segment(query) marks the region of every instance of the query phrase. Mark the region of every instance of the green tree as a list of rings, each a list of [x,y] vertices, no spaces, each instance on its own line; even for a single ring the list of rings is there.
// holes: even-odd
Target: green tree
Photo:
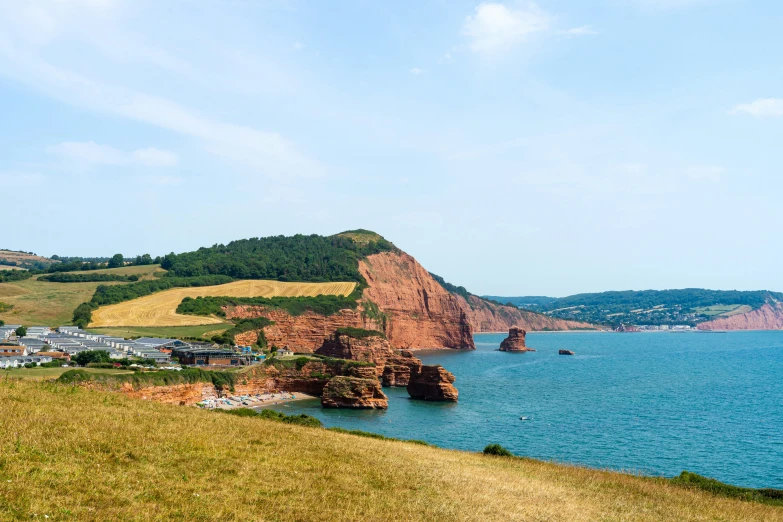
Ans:
[[[107,350],[92,350],[90,351],[84,351],[77,354],[73,359],[78,364],[81,366],[85,366],[90,363],[103,363],[110,362],[110,356]]]
[[[26,336],[27,330],[24,326],[20,326],[15,330],[15,334],[19,337],[23,337]]]
[[[0,320],[0,327],[4,326],[5,324],[3,320]]]
[[[108,268],[115,268],[122,267],[124,264],[124,258],[122,254],[116,254],[109,260],[108,264]]]

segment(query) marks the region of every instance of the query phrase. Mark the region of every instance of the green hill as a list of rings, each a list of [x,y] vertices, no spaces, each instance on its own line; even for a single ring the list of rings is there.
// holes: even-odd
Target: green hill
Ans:
[[[491,297],[502,302],[510,302],[519,307],[561,318],[601,324],[620,324],[670,325],[679,324],[693,325],[719,317],[725,317],[758,309],[768,302],[783,300],[783,293],[767,291],[723,291],[691,288],[675,290],[613,291],[608,292],[579,294],[561,298],[537,297]]]
[[[169,271],[169,276],[186,277],[209,275],[225,275],[238,279],[269,279],[283,281],[312,282],[363,281],[358,269],[358,260],[365,256],[394,249],[394,245],[373,232],[362,230],[356,230],[328,237],[313,235],[280,236],[245,239],[231,242],[226,245],[217,245],[182,254],[168,254],[162,261],[162,267]]]

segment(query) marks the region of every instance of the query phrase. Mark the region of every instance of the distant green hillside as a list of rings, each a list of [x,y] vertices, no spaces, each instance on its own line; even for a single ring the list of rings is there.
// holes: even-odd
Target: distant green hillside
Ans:
[[[691,288],[676,290],[613,291],[598,293],[581,294],[560,298],[534,296],[526,297],[489,297],[494,300],[512,303],[519,307],[561,318],[603,324],[673,325],[678,324],[694,325],[709,320],[749,312],[759,308],[771,300],[783,300],[783,293],[767,291],[721,291]]]
[[[365,256],[395,249],[394,245],[377,234],[364,230],[355,230],[328,237],[313,235],[280,236],[239,240],[223,245],[201,248],[197,251],[179,254],[168,254],[162,261],[162,267],[167,270],[170,277],[190,277],[208,275],[225,275],[238,279],[269,279],[283,281],[312,282],[363,281],[358,269],[358,261]]]

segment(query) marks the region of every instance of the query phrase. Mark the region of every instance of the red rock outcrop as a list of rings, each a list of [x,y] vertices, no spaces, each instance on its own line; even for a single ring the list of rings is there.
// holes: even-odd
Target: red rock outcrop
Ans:
[[[307,312],[299,316],[293,316],[281,309],[271,309],[261,306],[238,306],[225,308],[227,319],[240,319],[260,317],[266,317],[275,323],[265,328],[264,331],[268,344],[280,347],[288,346],[292,351],[304,353],[312,353],[322,345],[324,340],[335,332],[338,328],[351,327],[373,330],[382,330],[382,326],[377,321],[364,317],[361,310],[345,309],[329,317],[311,312]],[[255,330],[237,335],[235,339],[238,344],[251,345],[257,341],[258,334]]]
[[[454,386],[455,376],[443,368],[439,365],[425,365],[411,375],[407,390],[412,399],[417,399],[435,401],[452,401],[456,402],[458,399],[458,391]]]
[[[333,378],[325,385],[321,399],[322,406],[326,408],[378,409],[388,409],[388,398],[383,392],[377,379],[367,379],[355,377],[338,376]]]
[[[413,356],[412,352],[406,350],[402,350],[398,353],[388,358],[382,373],[382,382],[383,386],[394,387],[407,387],[410,382],[411,375],[420,371],[422,364],[421,360]]]
[[[774,301],[764,305],[760,308],[747,313],[720,318],[698,324],[697,328],[700,330],[779,330],[783,329],[783,303]]]
[[[377,374],[381,375],[387,360],[394,355],[394,353],[388,340],[381,335],[374,335],[358,338],[336,332],[325,339],[323,343],[315,352],[320,355],[342,359],[375,363],[377,370]]]
[[[509,352],[520,352],[535,351],[535,350],[528,348],[525,343],[526,331],[517,327],[511,327],[509,330],[509,336],[501,342],[499,350]]]
[[[596,329],[591,324],[560,319],[504,305],[499,305],[472,295],[467,300],[461,296],[456,296],[463,307],[474,332],[478,333],[489,332],[504,332],[515,326],[528,331],[561,331],[579,329]]]
[[[447,348],[462,349],[476,349],[472,336],[473,331],[464,310],[455,296],[447,291],[411,256],[402,252],[384,252],[369,256],[359,262],[359,271],[369,284],[363,295],[368,310],[376,306],[382,314],[383,330],[393,346],[406,349]]]

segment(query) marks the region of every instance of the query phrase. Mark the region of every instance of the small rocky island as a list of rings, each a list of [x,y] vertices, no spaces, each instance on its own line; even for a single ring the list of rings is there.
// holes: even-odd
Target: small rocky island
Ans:
[[[516,327],[511,327],[509,330],[509,334],[507,338],[503,340],[500,346],[500,351],[511,352],[535,352],[535,350],[527,347],[525,343],[526,331],[523,329]]]
[[[458,390],[452,385],[455,380],[455,376],[439,365],[426,365],[420,367],[416,372],[411,374],[410,381],[407,387],[407,391],[412,399],[435,401],[450,401],[454,402],[458,401]]]
[[[394,350],[382,332],[343,327],[325,339],[321,347],[315,351],[316,355],[344,360],[342,375],[336,375],[327,382],[321,395],[322,406],[328,408],[383,409],[388,408],[388,400],[380,386],[405,387],[412,399],[457,402],[459,393],[453,384],[455,376],[438,365],[426,366],[408,350]]]
[[[326,408],[384,409],[388,409],[388,400],[381,388],[380,382],[375,378],[367,378],[344,376],[338,376],[331,379],[324,388],[321,400],[322,406]]]
[[[560,349],[559,351],[559,355],[575,355],[575,352],[571,351],[572,350]]]

